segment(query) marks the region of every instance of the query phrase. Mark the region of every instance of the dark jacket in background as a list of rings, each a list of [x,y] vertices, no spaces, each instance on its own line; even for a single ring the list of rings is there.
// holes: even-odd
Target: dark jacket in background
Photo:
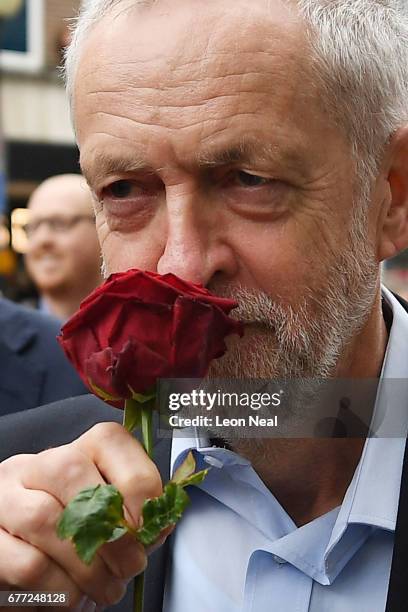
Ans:
[[[25,410],[61,399],[87,393],[86,389],[56,341],[56,337],[59,332],[60,324],[57,320],[41,313],[16,304],[0,297],[0,416]]]

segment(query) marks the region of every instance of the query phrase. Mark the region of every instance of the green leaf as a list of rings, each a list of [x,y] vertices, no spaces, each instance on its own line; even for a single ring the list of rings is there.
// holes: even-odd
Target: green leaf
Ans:
[[[166,528],[176,523],[181,517],[190,500],[182,487],[176,483],[170,482],[165,486],[163,494],[159,497],[145,501],[142,514],[143,518],[143,526],[137,530],[137,538],[143,545],[148,546],[152,545],[158,538],[161,532]]]
[[[123,498],[120,492],[112,485],[99,485],[82,491],[65,507],[57,526],[57,534],[60,539],[71,539],[76,549],[78,556],[83,560],[85,564],[90,565],[97,551],[104,543],[118,539],[127,531],[125,524],[123,510]]]
[[[190,476],[195,472],[196,466],[196,462],[193,454],[190,450],[186,458],[176,471],[173,476],[171,482],[178,484],[186,478]]]
[[[185,487],[191,485],[197,485],[201,483],[205,478],[208,473],[208,469],[195,473],[196,466],[196,462],[193,454],[190,450],[186,458],[176,471],[173,476],[170,482],[176,483],[177,484],[184,488]]]
[[[146,546],[152,545],[158,538],[162,530],[176,523],[181,517],[190,500],[184,488],[190,485],[199,484],[203,481],[209,470],[205,470],[195,473],[196,463],[193,453],[189,452],[185,460],[176,471],[171,481],[165,486],[163,494],[159,497],[145,501],[142,512],[143,520],[143,526],[135,533],[138,540]]]
[[[197,485],[203,482],[209,471],[209,469],[205,469],[205,470],[200,471],[193,474],[179,483],[180,486],[184,488],[188,486],[195,485]]]

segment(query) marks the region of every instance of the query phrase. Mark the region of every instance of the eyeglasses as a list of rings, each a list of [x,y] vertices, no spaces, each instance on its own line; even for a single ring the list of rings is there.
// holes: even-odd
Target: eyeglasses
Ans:
[[[73,216],[59,216],[45,217],[34,220],[26,224],[24,227],[25,232],[28,238],[31,238],[39,229],[43,225],[47,225],[51,231],[61,235],[69,231],[80,222],[84,220],[94,221],[94,217],[91,215],[75,215]]]

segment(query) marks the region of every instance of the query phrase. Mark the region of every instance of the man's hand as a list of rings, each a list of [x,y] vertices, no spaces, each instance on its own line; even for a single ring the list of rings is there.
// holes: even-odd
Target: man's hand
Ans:
[[[119,540],[102,546],[92,564],[88,567],[79,559],[71,542],[59,540],[56,534],[56,524],[64,508],[82,489],[99,484],[112,483],[123,494],[126,518],[134,527],[138,527],[143,503],[146,498],[156,497],[162,493],[162,483],[157,469],[138,442],[117,423],[102,423],[95,426],[72,443],[34,455],[18,455],[0,463],[0,583],[24,590],[63,591],[70,593],[70,607],[77,606],[84,596],[102,606],[114,604],[122,598],[130,579],[144,570],[147,562],[145,548],[128,534]]]

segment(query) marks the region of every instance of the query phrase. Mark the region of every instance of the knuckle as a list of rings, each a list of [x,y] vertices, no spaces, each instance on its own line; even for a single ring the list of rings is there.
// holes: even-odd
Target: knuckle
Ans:
[[[100,444],[107,443],[118,436],[123,436],[125,432],[124,428],[119,423],[113,422],[102,422],[104,423],[99,423],[93,426],[84,436],[88,436],[92,439],[96,441]]]
[[[34,494],[30,491],[21,502],[19,515],[20,519],[19,523],[20,527],[19,529],[20,535],[23,531],[30,533],[37,538],[42,532],[47,531],[56,524],[58,510],[56,501],[50,495],[38,491]]]
[[[123,483],[123,491],[138,491],[139,494],[146,498],[152,498],[161,495],[163,489],[160,475],[156,466],[152,463],[146,463],[146,465],[140,466],[138,470]]]
[[[74,481],[79,478],[83,471],[86,460],[85,456],[75,447],[71,445],[67,445],[62,447],[45,451],[41,455],[43,460],[47,462],[48,469],[51,469],[57,476],[64,475],[64,479],[68,482]]]
[[[163,489],[161,477],[159,472],[156,466],[152,463],[150,463],[139,476],[139,482],[141,487],[142,485],[147,497],[156,497],[162,494]]]
[[[24,454],[20,454],[9,457],[0,463],[0,473],[2,477],[9,477],[14,475],[24,468],[31,464],[36,455]]]
[[[49,570],[51,561],[46,556],[33,547],[29,552],[27,551],[25,555],[20,558],[14,570],[13,586],[24,587],[33,587],[40,586],[45,583],[45,577]]]

